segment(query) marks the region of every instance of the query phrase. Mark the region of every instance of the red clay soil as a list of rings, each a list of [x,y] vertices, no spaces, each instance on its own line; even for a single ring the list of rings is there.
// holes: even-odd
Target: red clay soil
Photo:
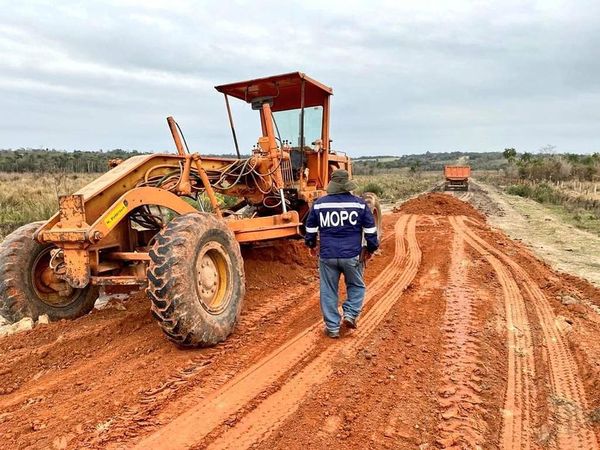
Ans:
[[[50,324],[22,334],[0,339],[0,449],[242,448],[289,449],[322,448],[412,449],[417,448],[598,448],[600,413],[600,313],[600,290],[576,278],[556,273],[533,257],[526,248],[485,225],[480,214],[464,203],[445,194],[429,194],[408,202],[399,213],[384,216],[384,238],[381,251],[366,268],[367,296],[357,331],[344,329],[341,340],[330,340],[322,335],[316,264],[300,242],[244,250],[248,287],[243,316],[227,342],[210,349],[180,350],[164,339],[150,315],[144,295],[134,296],[121,307],[98,311],[75,321]]]
[[[431,215],[440,216],[461,215],[474,218],[480,220],[485,221],[485,217],[477,210],[471,204],[457,200],[456,198],[449,195],[438,193],[427,193],[409,200],[397,207],[394,211],[409,214]]]

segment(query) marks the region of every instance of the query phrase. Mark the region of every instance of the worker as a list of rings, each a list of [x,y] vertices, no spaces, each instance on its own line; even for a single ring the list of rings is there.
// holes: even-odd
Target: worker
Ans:
[[[345,170],[337,170],[332,173],[331,180],[327,187],[327,195],[316,200],[309,213],[306,225],[305,243],[314,257],[317,252],[317,233],[320,241],[319,249],[320,303],[325,325],[325,334],[332,338],[339,338],[341,325],[355,329],[362,309],[366,289],[363,276],[366,263],[377,249],[379,245],[374,217],[365,200],[352,194],[357,187],[356,183],[349,178],[349,173]],[[343,273],[346,287],[347,299],[342,303],[343,318],[341,318],[338,308],[338,288],[341,274]],[[367,244],[363,248],[363,236]]]

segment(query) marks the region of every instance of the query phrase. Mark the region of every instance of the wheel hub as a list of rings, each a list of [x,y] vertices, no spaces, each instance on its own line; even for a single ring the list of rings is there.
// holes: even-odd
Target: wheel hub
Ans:
[[[197,267],[197,281],[200,291],[200,296],[203,302],[208,305],[212,305],[214,301],[218,288],[219,280],[219,276],[218,269],[212,257],[208,254],[204,254],[199,260],[199,267]]]
[[[211,242],[201,249],[196,261],[195,270],[196,279],[195,282],[199,300],[207,311],[214,313],[218,313],[226,307],[227,298],[227,294],[229,287],[229,273],[226,253],[221,245],[215,242]]]
[[[65,281],[60,279],[50,265],[51,253],[50,247],[39,255],[34,262],[31,273],[33,287],[39,299],[48,305],[55,307],[62,307],[67,306],[75,301],[79,292],[68,285]]]

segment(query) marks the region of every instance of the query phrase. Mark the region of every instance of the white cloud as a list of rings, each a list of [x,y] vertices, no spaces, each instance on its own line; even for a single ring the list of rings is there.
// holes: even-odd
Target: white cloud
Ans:
[[[301,69],[334,88],[332,133],[337,147],[352,154],[501,149],[508,145],[531,151],[550,141],[564,151],[598,151],[597,119],[600,103],[599,61],[596,43],[600,37],[600,5],[591,1],[422,1],[418,2],[316,1],[138,1],[101,2],[0,1],[0,104],[0,147],[44,146],[66,148],[136,148],[148,151],[171,146],[163,118],[173,113],[185,127],[187,139],[203,151],[229,151],[231,144],[222,97],[211,89],[216,84]],[[235,119],[246,148],[250,148],[259,133],[256,117],[242,104]]]

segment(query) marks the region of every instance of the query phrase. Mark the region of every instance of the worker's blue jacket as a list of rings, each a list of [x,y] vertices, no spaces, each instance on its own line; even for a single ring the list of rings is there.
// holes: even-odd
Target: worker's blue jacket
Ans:
[[[352,258],[360,254],[364,235],[368,251],[372,253],[376,251],[379,245],[376,226],[373,215],[365,200],[350,193],[330,194],[320,198],[313,204],[305,225],[306,229],[305,241],[306,245],[312,248],[316,247],[317,233],[320,233],[320,258]]]

